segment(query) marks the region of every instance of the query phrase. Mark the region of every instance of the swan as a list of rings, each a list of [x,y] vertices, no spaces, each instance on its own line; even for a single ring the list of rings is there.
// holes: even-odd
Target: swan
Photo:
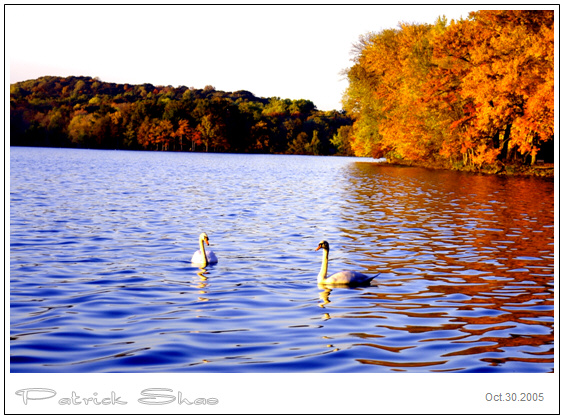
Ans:
[[[318,275],[318,283],[325,285],[346,285],[353,286],[369,284],[371,280],[379,275],[370,276],[356,271],[342,271],[327,277],[329,246],[328,241],[321,241],[315,251],[323,248],[323,257],[321,269]]]
[[[209,239],[207,233],[202,233],[199,237],[199,241],[200,249],[196,251],[193,255],[191,262],[195,264],[206,266],[209,264],[216,264],[218,261],[217,257],[213,251],[206,251],[204,245],[204,241],[209,247]]]

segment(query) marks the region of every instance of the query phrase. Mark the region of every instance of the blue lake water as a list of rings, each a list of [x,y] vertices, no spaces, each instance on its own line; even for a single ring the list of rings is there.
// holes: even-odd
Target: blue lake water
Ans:
[[[554,182],[544,179],[490,176],[415,168],[379,166],[370,159],[334,157],[246,155],[25,148],[10,148],[10,372],[554,372]],[[326,289],[316,285],[322,254],[313,250],[323,238],[331,244],[329,273],[349,269],[381,274],[370,287]],[[220,262],[203,270],[190,264],[201,232],[206,232]]]

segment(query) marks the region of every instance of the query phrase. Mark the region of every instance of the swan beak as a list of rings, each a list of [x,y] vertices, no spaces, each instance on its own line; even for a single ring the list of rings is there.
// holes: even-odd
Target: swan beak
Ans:
[[[321,248],[321,245],[317,245],[319,246],[314,250],[317,251]]]
[[[207,246],[210,246],[208,239],[206,237],[205,241]]]

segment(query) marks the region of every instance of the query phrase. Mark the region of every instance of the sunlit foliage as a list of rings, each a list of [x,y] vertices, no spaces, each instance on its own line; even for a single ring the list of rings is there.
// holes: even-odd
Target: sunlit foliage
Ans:
[[[347,72],[349,86],[343,97],[343,107],[353,118],[352,131],[349,135],[351,146],[355,154],[418,162],[433,162],[450,167],[499,167],[512,163],[534,164],[539,155],[548,160],[553,159],[554,123],[554,17],[552,11],[481,11],[470,14],[469,18],[449,23],[441,17],[432,25],[401,23],[397,28],[364,35],[354,49],[354,64]]]

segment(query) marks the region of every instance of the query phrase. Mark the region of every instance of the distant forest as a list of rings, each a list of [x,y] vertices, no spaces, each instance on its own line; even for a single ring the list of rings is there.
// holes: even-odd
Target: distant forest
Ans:
[[[88,77],[47,77],[12,84],[10,99],[10,145],[148,150],[367,156],[386,157],[388,161],[453,169],[510,173],[517,167],[531,167],[540,161],[554,163],[554,12],[550,10],[491,10],[471,13],[468,18],[449,22],[439,17],[434,24],[400,24],[398,28],[362,35],[354,46],[352,66],[342,72],[350,83],[343,97],[343,110],[319,111],[311,100],[256,97],[249,91],[222,92],[209,85],[202,89],[166,86],[115,84]]]
[[[248,91],[222,92],[209,85],[202,89],[166,86],[115,84],[88,77],[60,77],[46,76],[38,79],[11,84],[10,145],[31,146],[176,151],[310,154],[314,155],[351,154],[348,146],[339,141],[336,135],[341,127],[350,126],[351,120],[339,111],[318,111],[312,101],[257,97]]]

